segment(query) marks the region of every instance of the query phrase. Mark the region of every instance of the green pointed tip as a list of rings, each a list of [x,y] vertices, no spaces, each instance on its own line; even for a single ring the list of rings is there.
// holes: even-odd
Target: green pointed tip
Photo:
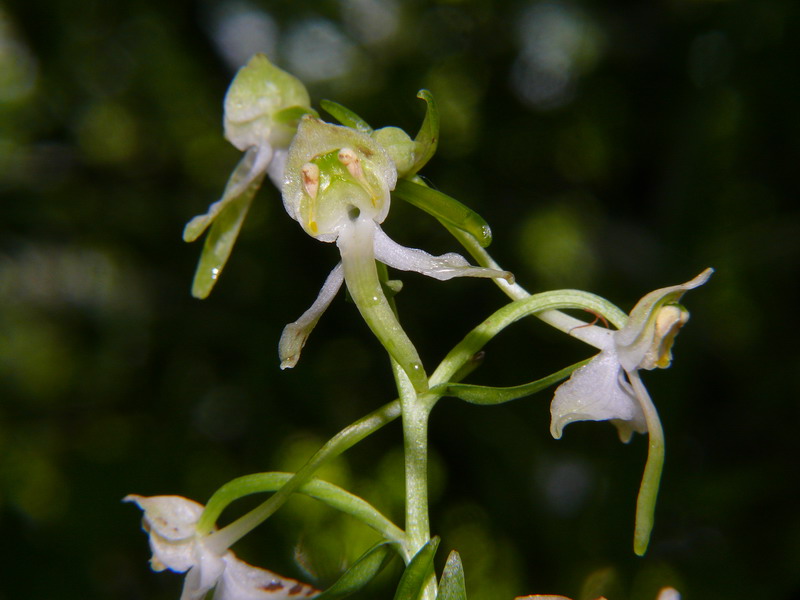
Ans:
[[[650,530],[644,534],[642,534],[644,537],[640,539],[639,534],[635,535],[634,542],[634,551],[637,556],[642,557],[645,555],[649,544],[650,534]]]
[[[338,103],[330,100],[323,99],[319,102],[321,107],[343,125],[354,129],[360,132],[370,134],[374,130],[366,121],[353,111]]]
[[[184,228],[182,235],[184,242],[190,243],[196,241],[209,225],[210,221],[206,215],[200,215],[191,219]]]
[[[646,552],[654,525],[656,503],[664,460],[664,447],[663,438],[653,435],[651,430],[650,439],[650,446],[637,500],[634,537],[634,552],[639,556],[643,556]]]
[[[204,277],[199,274],[196,275],[192,285],[191,294],[194,298],[201,300],[206,299],[209,295],[215,284],[216,280],[209,277]]]
[[[427,105],[425,117],[418,133],[415,139],[416,152],[415,153],[417,157],[409,175],[417,173],[434,155],[438,147],[439,127],[439,114],[436,102],[431,92],[424,89],[418,92],[417,97],[424,100]]]
[[[460,557],[457,551],[453,550],[448,557],[440,582],[437,600],[466,600],[467,596],[466,594],[464,570]]]

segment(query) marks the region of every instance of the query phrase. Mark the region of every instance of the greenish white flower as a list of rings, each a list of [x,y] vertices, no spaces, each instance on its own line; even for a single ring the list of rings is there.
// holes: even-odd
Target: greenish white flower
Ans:
[[[195,528],[204,508],[201,504],[180,496],[164,496],[144,497],[130,494],[123,500],[136,503],[144,512],[143,529],[148,533],[152,557],[150,563],[154,571],[170,570],[179,573],[187,573],[180,600],[202,600],[211,589],[215,587],[214,600],[283,600],[315,597],[320,592],[308,585],[251,565],[237,558],[233,552],[226,549],[219,553],[205,543],[206,537],[199,534]]]
[[[380,227],[389,212],[391,193],[397,181],[397,167],[383,146],[368,134],[349,128],[326,123],[307,115],[302,120],[288,153],[283,186],[283,202],[288,213],[312,237],[325,242],[336,242],[343,260],[331,273],[313,306],[295,322],[285,327],[279,346],[282,368],[294,367],[309,333],[344,282],[366,322],[393,358],[398,361],[419,391],[427,386],[427,379],[416,351],[400,326],[384,294],[376,269],[376,260],[400,270],[413,271],[441,280],[462,276],[512,278],[509,272],[471,266],[466,259],[455,253],[433,256],[424,251],[405,247],[392,241]]]
[[[636,390],[631,379],[639,369],[667,368],[671,361],[671,346],[680,328],[688,321],[689,312],[677,303],[684,293],[705,283],[713,271],[707,269],[691,281],[651,292],[641,299],[631,312],[626,324],[616,332],[594,327],[592,343],[601,349],[600,353],[586,365],[576,370],[568,381],[557,388],[551,407],[551,432],[554,438],[560,438],[564,427],[571,422],[586,420],[609,420],[616,426],[621,439],[627,442],[634,431],[644,433],[649,430],[643,407],[644,400]]]
[[[196,274],[192,292],[196,297],[205,298],[210,292],[228,258],[253,198],[265,175],[269,174],[276,186],[281,187],[287,149],[296,131],[299,116],[311,112],[309,94],[298,79],[275,66],[262,54],[256,54],[237,74],[229,88],[224,101],[224,128],[226,138],[237,148],[245,153],[229,178],[221,199],[211,205],[206,213],[195,217],[186,225],[183,235],[185,242],[194,241],[211,227]]]

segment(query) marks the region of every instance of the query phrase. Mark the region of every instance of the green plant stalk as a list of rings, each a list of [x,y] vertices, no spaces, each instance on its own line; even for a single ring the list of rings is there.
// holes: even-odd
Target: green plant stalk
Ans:
[[[364,320],[392,358],[402,366],[417,392],[424,393],[428,386],[427,376],[415,347],[401,326],[385,294],[379,277],[374,254],[374,224],[362,218],[356,218],[351,225],[342,230],[337,240],[341,255],[345,281],[351,296]]]
[[[428,419],[430,412],[430,406],[419,399],[413,385],[402,368],[396,361],[392,360],[392,367],[400,397],[404,442],[406,513],[405,525],[407,540],[406,550],[408,555],[414,557],[430,539],[430,524],[429,520],[427,471],[428,457]],[[434,600],[436,596],[436,573],[432,573],[420,600]]]
[[[562,312],[556,308],[551,308],[537,313],[535,316],[544,322],[580,340],[593,345],[589,338],[581,329],[586,323]],[[480,266],[500,270],[504,270],[480,244],[473,236],[439,218],[440,223],[449,231],[470,254]],[[532,295],[517,283],[511,283],[501,278],[496,278],[492,280],[511,300],[522,300]],[[627,315],[615,306],[599,297],[596,297],[605,302],[616,316],[611,319],[608,314],[604,314],[617,328],[621,328],[627,320]]]
[[[215,516],[206,508],[198,523],[198,531],[202,534],[210,534],[208,540],[211,547],[220,551],[232,545],[276,512],[291,495],[312,478],[313,474],[326,462],[336,457],[366,437],[400,416],[400,400],[394,400],[353,423],[338,433],[320,448],[303,467],[266,501],[257,507],[218,531],[211,533],[217,516],[225,506],[220,507]]]
[[[502,307],[464,337],[448,354],[430,377],[430,387],[434,387],[451,381],[453,375],[490,340],[506,327],[520,319],[530,315],[541,316],[541,312],[556,312],[570,319],[569,315],[562,313],[556,309],[576,308],[598,313],[604,316],[616,327],[622,327],[627,320],[627,316],[615,306],[599,296],[578,290],[558,290],[526,296]],[[585,322],[574,319],[577,324],[571,334],[576,338],[581,328],[588,326]]]
[[[409,377],[407,372],[399,362],[391,356],[391,366],[401,406],[404,446],[405,503],[406,513],[406,565],[430,540],[430,531],[427,469],[428,459],[428,417],[439,396],[428,392],[420,395],[414,383]],[[432,570],[430,578],[426,583],[421,600],[435,600],[437,594],[435,571]],[[388,288],[388,269],[381,262],[375,268],[382,288]],[[393,295],[388,295],[387,302],[394,317],[399,320],[397,308]],[[469,370],[463,368],[472,357],[467,357],[455,372],[460,376],[465,377]]]
[[[306,482],[298,488],[297,492],[307,495],[359,520],[379,533],[402,551],[406,537],[403,531],[366,501],[329,482],[317,479],[313,479]],[[293,477],[292,473],[271,472],[252,474],[237,478],[227,483],[217,490],[208,502],[203,515],[204,519],[215,521],[224,509],[232,502],[242,497],[256,493],[274,492],[285,486]]]

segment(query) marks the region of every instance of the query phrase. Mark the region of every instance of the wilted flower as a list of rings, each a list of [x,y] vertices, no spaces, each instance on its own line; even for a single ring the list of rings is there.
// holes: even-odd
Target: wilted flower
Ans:
[[[169,570],[180,573],[187,573],[180,600],[200,600],[215,586],[214,600],[282,600],[314,597],[320,592],[308,585],[251,565],[239,559],[230,550],[216,551],[206,544],[206,537],[199,534],[195,528],[204,508],[201,504],[180,496],[164,496],[144,497],[130,494],[123,500],[136,503],[144,512],[143,528],[149,535],[149,541],[152,552],[151,566],[154,571]]]
[[[285,328],[279,347],[282,368],[295,366],[306,339],[344,281],[362,316],[389,353],[398,361],[418,390],[426,388],[427,379],[416,351],[400,326],[386,298],[378,277],[375,260],[400,270],[415,271],[440,280],[461,276],[511,278],[511,273],[469,265],[466,259],[455,253],[433,256],[421,250],[404,247],[391,240],[378,225],[387,217],[390,204],[390,193],[397,181],[396,166],[383,147],[367,134],[345,127],[325,123],[307,115],[302,121],[289,151],[284,176],[283,201],[288,214],[297,221],[310,236],[325,242],[336,242],[343,260],[330,274],[313,306],[296,321]]]

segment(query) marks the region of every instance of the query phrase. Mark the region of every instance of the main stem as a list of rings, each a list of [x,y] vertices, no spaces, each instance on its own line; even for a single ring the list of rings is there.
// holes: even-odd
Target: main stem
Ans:
[[[428,505],[428,483],[427,479],[428,445],[427,433],[430,407],[419,398],[404,370],[393,359],[392,364],[401,402],[405,458],[406,519],[405,525],[408,555],[412,558],[430,539],[430,527]],[[433,573],[421,597],[422,600],[434,600],[436,596],[436,580]]]

